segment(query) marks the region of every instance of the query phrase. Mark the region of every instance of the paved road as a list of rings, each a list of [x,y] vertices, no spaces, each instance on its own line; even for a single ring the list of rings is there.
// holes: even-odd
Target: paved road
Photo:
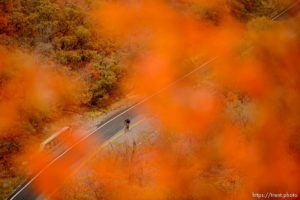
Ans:
[[[56,167],[65,160],[72,160],[72,166],[69,168],[75,169],[79,166],[88,158],[90,153],[96,151],[104,142],[109,140],[113,138],[124,129],[124,120],[128,118],[131,119],[131,124],[136,124],[146,117],[137,112],[138,106],[131,106],[133,107],[126,108],[120,111],[105,121],[101,123],[97,129],[79,140],[73,147],[71,147],[62,153],[46,166],[42,168],[39,172],[19,186],[15,192],[10,195],[9,200],[34,200],[43,199],[41,194],[35,193],[34,186],[39,179],[44,176],[48,174]],[[87,147],[88,149],[82,152],[76,148],[87,141],[92,144]]]

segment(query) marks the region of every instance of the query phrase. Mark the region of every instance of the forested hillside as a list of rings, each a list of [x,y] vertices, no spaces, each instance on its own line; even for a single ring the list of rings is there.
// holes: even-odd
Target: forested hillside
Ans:
[[[199,50],[201,59],[211,53],[230,52],[225,50],[238,36],[229,32],[238,29],[246,30],[241,40],[234,44],[234,52],[243,59],[258,57],[267,67],[275,65],[267,52],[271,47],[263,44],[256,50],[253,46],[259,44],[256,34],[265,37],[270,32],[283,28],[279,23],[273,22],[272,18],[283,11],[292,1],[268,0],[234,0],[214,1],[174,0],[162,1],[167,5],[168,9],[158,6],[158,13],[153,14],[153,4],[148,2],[150,7],[140,12],[136,7],[126,12],[116,5],[116,12],[106,13],[111,19],[111,26],[102,27],[102,15],[98,15],[96,7],[102,9],[102,3],[112,1],[74,0],[0,0],[0,199],[5,199],[24,179],[27,175],[22,166],[16,165],[17,155],[23,153],[25,147],[43,138],[44,128],[66,115],[104,108],[126,96],[122,88],[124,81],[135,75],[139,76],[135,81],[148,96],[150,89],[160,89],[166,83],[194,68],[194,64],[181,64],[189,59],[189,47]],[[218,85],[217,93],[226,108],[221,112],[229,115],[229,121],[249,130],[250,119],[245,110],[252,105],[252,98],[262,98],[261,77],[252,76],[254,72],[247,68],[243,71],[229,69],[222,71],[226,76],[221,76],[222,81],[234,80],[235,87],[224,86],[221,93]],[[281,73],[275,66],[273,71],[266,67],[266,71],[278,82],[282,81]],[[143,26],[150,24],[139,38],[136,32],[140,31],[139,19]],[[165,56],[171,61],[163,64],[154,60]],[[164,64],[172,66],[172,71],[158,69]],[[238,180],[233,180],[219,190],[231,190],[229,185]],[[192,89],[203,83],[198,79],[193,81]],[[237,64],[240,60],[229,62],[229,58],[224,66]],[[160,78],[168,73],[170,77],[165,83]],[[203,114],[198,116],[205,123],[207,115]],[[180,14],[184,20],[178,20],[173,12]],[[134,33],[127,38],[126,32],[132,29]],[[162,105],[172,106],[165,98]],[[122,16],[129,27],[123,27]],[[192,19],[190,23],[184,23],[185,18]],[[207,34],[202,37],[199,27]],[[153,36],[147,32],[154,27]],[[235,82],[236,74],[243,76]],[[219,29],[221,33],[215,35],[223,38],[215,38],[213,34],[218,33]],[[170,7],[172,14],[165,13]],[[208,76],[210,87],[213,81]],[[146,43],[139,42],[147,37]],[[174,110],[181,110],[174,105]],[[190,116],[187,111],[183,116]],[[147,33],[153,37],[149,40]],[[211,40],[216,42],[208,45]],[[135,15],[141,15],[141,20]],[[154,57],[149,55],[154,51]],[[118,36],[114,35],[115,28]],[[179,26],[172,26],[178,22]],[[151,63],[150,67],[144,63]],[[181,119],[179,115],[175,121]],[[168,199],[182,199],[173,197]],[[272,87],[266,84],[265,88]],[[118,26],[124,29],[118,30]],[[135,14],[131,16],[130,11]],[[110,199],[104,197],[99,199]],[[174,129],[172,118],[171,123]]]
[[[89,93],[90,97],[85,104],[95,106],[105,102],[105,100],[116,86],[117,79],[120,79],[120,70],[116,67],[120,56],[117,45],[108,38],[104,38],[92,29],[92,24],[88,21],[87,10],[80,8],[74,4],[44,0],[40,1],[32,0],[34,1],[9,1],[1,3],[2,11],[2,38],[1,43],[9,46],[14,45],[30,51],[34,51],[62,65],[67,66],[74,71],[79,71],[87,67],[91,67],[87,72],[90,80]],[[99,73],[103,74],[100,79]]]

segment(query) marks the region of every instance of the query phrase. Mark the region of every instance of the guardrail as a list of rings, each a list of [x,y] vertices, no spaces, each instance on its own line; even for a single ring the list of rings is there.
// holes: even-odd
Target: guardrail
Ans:
[[[73,130],[68,126],[67,126],[63,128],[53,134],[48,138],[40,144],[40,151],[44,150],[45,149],[51,149],[56,146],[59,142],[60,137],[66,135],[64,134],[68,134]]]

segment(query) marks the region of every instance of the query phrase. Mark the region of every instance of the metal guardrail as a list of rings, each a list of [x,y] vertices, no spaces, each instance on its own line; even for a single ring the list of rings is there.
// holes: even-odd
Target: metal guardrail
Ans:
[[[71,132],[71,128],[68,126],[65,127],[56,132],[40,144],[40,149],[41,151],[45,149],[45,147],[53,142],[58,139],[59,139],[59,136],[63,135],[65,133]]]

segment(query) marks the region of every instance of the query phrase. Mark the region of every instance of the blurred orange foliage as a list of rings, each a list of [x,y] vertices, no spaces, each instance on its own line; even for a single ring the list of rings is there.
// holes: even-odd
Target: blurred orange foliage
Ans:
[[[105,33],[112,35],[126,45],[130,43],[136,45],[131,57],[123,62],[131,70],[128,80],[133,86],[134,93],[142,97],[150,95],[158,91],[193,69],[196,65],[185,65],[184,63],[194,57],[201,57],[200,61],[219,56],[215,62],[209,65],[208,73],[209,79],[205,85],[195,75],[178,82],[155,96],[145,103],[145,109],[155,114],[164,126],[165,134],[161,134],[156,144],[143,147],[143,155],[136,160],[134,168],[125,161],[117,162],[114,154],[96,160],[91,166],[96,173],[96,177],[114,192],[110,199],[252,199],[252,192],[267,192],[280,193],[291,192],[300,194],[299,131],[300,96],[299,91],[299,65],[300,42],[298,32],[299,20],[292,19],[285,21],[268,21],[271,25],[266,29],[257,29],[237,22],[225,12],[220,24],[214,25],[198,20],[170,6],[164,1],[147,1],[102,3],[91,15],[98,25],[104,27]],[[240,104],[232,106],[233,112],[240,116],[246,115],[246,124],[233,122],[226,110],[228,105],[236,102]],[[66,162],[59,166],[47,176],[55,174],[60,177],[69,176],[70,164]],[[133,169],[144,168],[144,177],[145,182],[134,182],[129,178]],[[195,1],[200,4],[204,3],[210,6],[219,6],[218,1]],[[52,188],[55,184],[43,182],[39,186]],[[253,114],[245,110],[250,104]],[[234,96],[228,98],[230,92]]]
[[[196,174],[201,173],[201,169],[208,169],[211,164],[225,168],[232,168],[236,170],[236,175],[240,177],[241,182],[235,181],[227,183],[233,186],[235,191],[227,196],[223,194],[223,198],[252,199],[251,192],[280,192],[289,191],[299,194],[300,177],[299,168],[299,147],[293,146],[291,138],[299,140],[299,103],[299,58],[299,35],[297,31],[298,22],[294,18],[284,21],[275,21],[260,19],[253,20],[247,26],[231,18],[225,8],[221,23],[215,26],[203,21],[197,20],[183,11],[173,8],[163,1],[141,1],[135,2],[108,3],[100,6],[100,12],[95,12],[91,15],[100,24],[106,28],[107,32],[125,43],[129,41],[138,46],[138,54],[130,58],[126,63],[132,72],[129,80],[135,93],[141,96],[148,96],[158,91],[193,69],[196,65],[190,66],[184,65],[185,61],[197,56],[208,60],[217,55],[217,60],[208,67],[211,75],[210,86],[206,85],[195,86],[198,80],[193,76],[176,83],[146,102],[145,107],[159,117],[167,132],[181,133],[191,133],[187,137],[197,141],[195,148],[208,154],[200,158],[196,155],[188,166],[183,165],[186,160],[180,157],[177,151],[171,148],[155,149],[157,155],[148,162],[157,170],[155,184],[162,191],[167,190],[175,192],[174,196],[179,198],[182,194],[177,189],[183,191],[185,197],[203,198],[207,192],[208,188],[199,186],[195,179]],[[229,100],[225,98],[228,91],[238,91],[236,95],[240,95],[242,107],[250,102],[254,104],[255,115],[247,117],[253,121],[247,127],[232,123],[224,111]],[[211,8],[220,6],[219,1],[195,1],[194,3]],[[202,146],[202,141],[207,137],[214,138],[211,145],[218,148],[207,147],[212,151],[206,152]],[[209,199],[222,198],[212,194],[221,194],[212,189]],[[199,168],[192,168],[198,163],[203,165]],[[204,195],[195,194],[192,188],[197,188],[197,192]],[[260,20],[267,24],[259,27]],[[182,161],[173,163],[178,159]]]

